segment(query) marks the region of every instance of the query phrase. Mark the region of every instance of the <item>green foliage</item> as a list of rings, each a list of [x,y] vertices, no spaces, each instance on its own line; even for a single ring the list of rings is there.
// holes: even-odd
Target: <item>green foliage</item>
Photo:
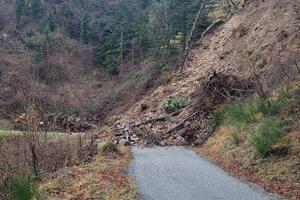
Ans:
[[[163,109],[164,109],[166,113],[171,113],[176,111],[180,109],[185,107],[185,102],[181,99],[177,97],[170,97],[163,105]]]
[[[31,178],[25,177],[15,177],[12,181],[12,189],[13,199],[16,200],[30,200],[34,199],[38,200],[43,198],[42,192],[40,191],[38,186]]]
[[[227,122],[231,124],[245,124],[255,122],[257,121],[256,116],[257,109],[256,108],[255,104],[251,103],[235,103],[226,107],[225,117],[226,121]]]
[[[285,121],[281,118],[266,118],[268,119],[264,119],[252,134],[250,140],[252,144],[253,144],[260,156],[265,157],[266,157],[268,153],[272,150],[272,146],[280,141],[283,137],[285,133]]]
[[[87,13],[86,12],[82,12],[80,18],[80,35],[81,43],[86,44],[89,42],[89,18]]]
[[[270,98],[262,99],[252,99],[247,102],[243,103],[234,103],[229,105],[224,108],[217,109],[214,113],[214,119],[216,124],[219,125],[226,123],[227,124],[238,126],[245,125],[253,123],[258,122],[260,117],[260,113],[265,117],[277,116],[281,114],[283,110],[288,104],[289,95],[288,95],[282,91],[279,96],[275,99]]]
[[[162,73],[167,72],[171,70],[171,68],[169,64],[167,64],[163,66],[161,70]]]
[[[15,11],[17,24],[17,28],[21,27],[20,26],[21,18],[24,13],[25,7],[25,0],[16,0],[15,3]]]
[[[48,32],[46,33],[53,32],[55,29],[55,20],[53,14],[50,13],[48,17],[47,23],[47,27],[45,31]]]
[[[32,7],[31,8],[32,14],[34,17],[38,17],[40,15],[41,9],[42,4],[41,6],[41,0],[32,0],[32,4],[31,2]]]
[[[225,114],[225,110],[224,108],[220,108],[216,110],[215,110],[213,114],[213,124],[215,124],[217,126],[222,125],[224,122]]]
[[[258,111],[260,112],[265,116],[272,116],[279,115],[286,106],[287,106],[289,97],[285,92],[281,92],[277,98],[278,99],[263,99],[259,101],[258,100],[257,106],[258,104]]]
[[[270,154],[272,150],[272,146],[281,141],[284,135],[286,126],[286,122],[281,117],[282,112],[288,105],[290,96],[285,92],[281,92],[277,98],[257,99],[253,99],[243,103],[234,103],[229,105],[224,108],[220,108],[214,112],[214,121],[216,125],[225,124],[231,126],[235,129],[231,134],[232,141],[237,145],[240,143],[241,139],[240,133],[242,132],[244,128],[252,124],[257,127],[253,133],[251,134],[250,141],[256,149],[259,155],[265,157]]]
[[[12,130],[13,128],[12,124],[10,123],[11,122],[5,119],[0,119],[0,130]]]
[[[33,36],[27,36],[23,38],[22,37],[22,41],[26,46],[27,47],[34,50],[38,50],[40,49],[42,44],[40,40]]]
[[[184,1],[175,0],[155,1],[125,0],[109,6],[104,2],[99,3],[98,9],[99,11],[99,17],[97,23],[97,30],[103,30],[97,35],[101,35],[96,49],[94,54],[95,58],[94,60],[98,67],[104,68],[107,71],[116,72],[116,68],[120,67],[124,62],[132,64],[136,64],[146,56],[151,57],[155,60],[160,72],[164,72],[179,63],[180,57],[182,56],[188,32],[191,28],[198,9],[201,4],[197,1],[192,0]],[[202,15],[196,28],[194,40],[198,39],[203,31],[210,25],[211,21],[207,14],[209,10],[205,9],[202,13]],[[170,68],[164,67],[169,65]]]
[[[64,3],[62,7],[61,14],[65,17],[73,17],[74,15],[74,14],[70,7],[66,2],[65,5]]]

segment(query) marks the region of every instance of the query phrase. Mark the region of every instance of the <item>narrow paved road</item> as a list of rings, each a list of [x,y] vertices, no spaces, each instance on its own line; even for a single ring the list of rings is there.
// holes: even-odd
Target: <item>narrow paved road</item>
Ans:
[[[139,192],[143,200],[265,200],[276,199],[252,187],[229,175],[218,167],[197,155],[192,151],[181,147],[159,148],[150,149],[146,148],[143,149],[135,147],[134,149],[135,159],[131,165],[129,172],[130,175],[135,176]]]

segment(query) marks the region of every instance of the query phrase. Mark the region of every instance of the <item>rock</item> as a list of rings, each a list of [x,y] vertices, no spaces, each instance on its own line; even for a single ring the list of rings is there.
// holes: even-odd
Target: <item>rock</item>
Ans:
[[[167,144],[163,141],[162,141],[158,143],[160,144],[158,145],[164,146]]]
[[[122,146],[126,146],[127,141],[125,139],[121,139],[119,142],[120,145]]]

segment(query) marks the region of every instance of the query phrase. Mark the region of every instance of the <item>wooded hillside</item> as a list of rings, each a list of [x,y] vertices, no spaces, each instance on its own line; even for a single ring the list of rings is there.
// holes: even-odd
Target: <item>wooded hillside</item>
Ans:
[[[0,0],[0,44],[1,60],[0,64],[1,84],[0,110],[2,117],[9,118],[20,112],[30,103],[34,102],[50,112],[79,113],[86,116],[91,113],[101,119],[109,113],[110,107],[116,105],[122,111],[147,91],[158,84],[161,76],[177,68],[181,60],[187,39],[202,1],[191,0],[187,1],[167,0],[162,1],[152,0],[117,0],[113,1],[103,0],[69,0],[65,1],[53,0],[18,0],[14,1]],[[212,11],[218,6],[231,10],[235,4],[226,1],[211,0],[205,1],[205,5],[194,31],[193,40],[199,38],[201,34],[215,19]],[[123,98],[124,90],[127,95]]]

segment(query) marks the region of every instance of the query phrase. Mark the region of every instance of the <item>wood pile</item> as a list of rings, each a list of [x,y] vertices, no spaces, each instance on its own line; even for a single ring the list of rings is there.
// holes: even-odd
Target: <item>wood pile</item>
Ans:
[[[83,119],[78,116],[73,115],[69,116],[59,113],[54,113],[50,114],[45,114],[40,117],[40,123],[39,123],[41,130],[46,131],[60,131],[70,133],[86,132],[92,129],[97,129],[97,126],[88,122],[88,121]],[[15,119],[15,129],[21,130],[25,130],[27,125],[26,119],[27,121],[26,113],[23,113]]]

